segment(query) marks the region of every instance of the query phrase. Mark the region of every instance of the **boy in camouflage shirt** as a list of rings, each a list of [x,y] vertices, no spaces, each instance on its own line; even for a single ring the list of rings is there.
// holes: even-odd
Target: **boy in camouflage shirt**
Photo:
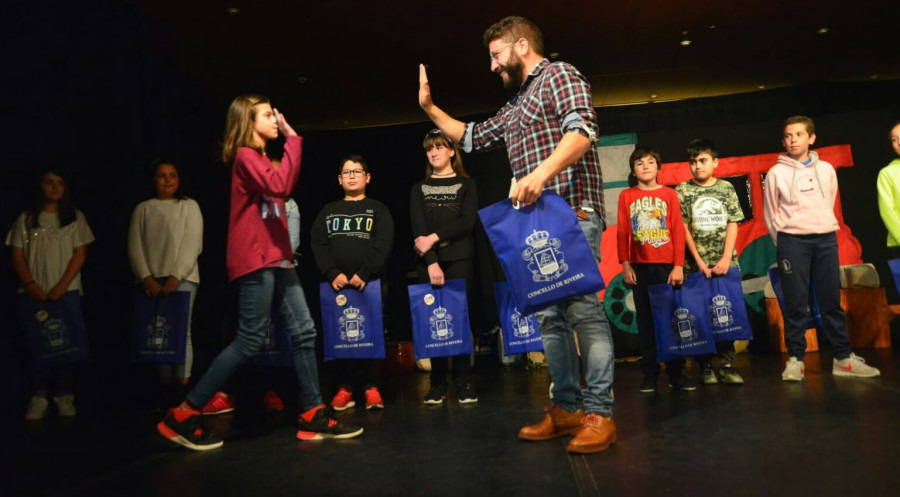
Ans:
[[[713,142],[703,139],[695,139],[688,145],[689,163],[693,178],[676,186],[686,231],[686,243],[691,257],[685,256],[685,272],[701,272],[708,278],[725,275],[731,267],[738,267],[737,254],[735,248],[738,230],[737,223],[744,218],[735,189],[729,182],[717,180],[712,174],[718,165],[718,154]],[[744,380],[732,367],[735,353],[733,341],[720,341],[716,343],[718,357],[721,365],[717,373],[712,364],[713,355],[706,355],[697,358],[701,366],[703,383],[709,385],[718,383],[721,378],[722,383],[740,385]]]

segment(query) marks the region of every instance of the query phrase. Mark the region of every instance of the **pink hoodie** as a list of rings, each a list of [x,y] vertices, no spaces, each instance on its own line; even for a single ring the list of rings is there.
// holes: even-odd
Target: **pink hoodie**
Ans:
[[[839,225],[834,213],[834,205],[838,190],[837,178],[834,167],[829,162],[819,161],[816,152],[809,151],[810,163],[806,166],[784,154],[779,156],[777,163],[769,170],[765,179],[765,201],[764,212],[765,222],[773,242],[777,243],[777,232],[794,234],[824,234],[839,230]]]

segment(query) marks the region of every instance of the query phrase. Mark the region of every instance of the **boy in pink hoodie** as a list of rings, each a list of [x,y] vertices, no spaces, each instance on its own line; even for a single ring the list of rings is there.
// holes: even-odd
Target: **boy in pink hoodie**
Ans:
[[[816,139],[813,120],[805,116],[793,116],[786,120],[783,127],[782,142],[787,153],[780,156],[765,178],[765,221],[769,232],[777,248],[777,262],[781,272],[781,283],[784,296],[784,317],[785,339],[789,357],[781,378],[785,381],[798,382],[803,380],[805,369],[803,359],[807,344],[805,337],[809,296],[809,283],[811,277],[821,313],[823,332],[832,345],[834,354],[832,373],[836,376],[857,377],[880,377],[880,370],[866,364],[864,360],[851,351],[843,311],[840,306],[839,260],[836,235],[839,225],[834,213],[834,204],[838,190],[836,174],[833,165],[818,159],[818,155],[809,149]]]

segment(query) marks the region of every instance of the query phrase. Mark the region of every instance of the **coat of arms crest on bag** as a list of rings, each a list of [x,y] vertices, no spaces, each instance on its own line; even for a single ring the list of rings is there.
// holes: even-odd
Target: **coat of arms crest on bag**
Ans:
[[[441,306],[439,306],[432,311],[432,315],[429,319],[431,335],[431,339],[443,341],[450,339],[454,334],[452,324],[453,316],[447,312],[447,309]]]
[[[673,320],[672,321],[674,326],[676,341],[681,342],[689,341],[698,337],[698,334],[696,324],[696,317],[690,313],[689,309],[683,307],[675,308]]]
[[[712,303],[709,307],[713,327],[722,327],[731,325],[735,322],[732,308],[732,304],[725,295],[718,294],[712,298]]]
[[[62,320],[53,318],[55,319],[48,319],[43,322],[43,337],[48,348],[54,350],[67,348],[71,342],[70,340],[67,327]]]
[[[568,265],[564,259],[564,253],[560,250],[561,242],[558,238],[552,238],[549,232],[544,230],[538,231],[533,229],[533,233],[526,238],[525,243],[529,246],[522,253],[522,259],[528,262],[528,269],[532,272],[532,277],[535,282],[556,280],[568,270]]]
[[[519,338],[526,338],[534,335],[536,331],[534,326],[534,322],[530,316],[523,316],[517,308],[516,308],[510,316],[510,320],[512,325],[513,335]]]
[[[147,339],[146,346],[150,349],[161,349],[167,347],[169,344],[169,334],[170,326],[164,316],[156,315],[147,326]]]
[[[359,313],[361,309],[351,306],[343,311],[343,315],[339,318],[340,330],[340,337],[342,341],[356,342],[365,338],[363,322],[365,321],[365,316]]]

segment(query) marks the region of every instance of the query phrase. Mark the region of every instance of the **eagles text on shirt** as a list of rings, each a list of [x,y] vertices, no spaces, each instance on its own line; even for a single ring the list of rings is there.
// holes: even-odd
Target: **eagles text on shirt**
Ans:
[[[656,248],[669,243],[670,239],[669,231],[666,222],[668,207],[667,203],[662,199],[650,196],[639,198],[630,204],[629,209],[634,240],[641,243],[646,243]]]

